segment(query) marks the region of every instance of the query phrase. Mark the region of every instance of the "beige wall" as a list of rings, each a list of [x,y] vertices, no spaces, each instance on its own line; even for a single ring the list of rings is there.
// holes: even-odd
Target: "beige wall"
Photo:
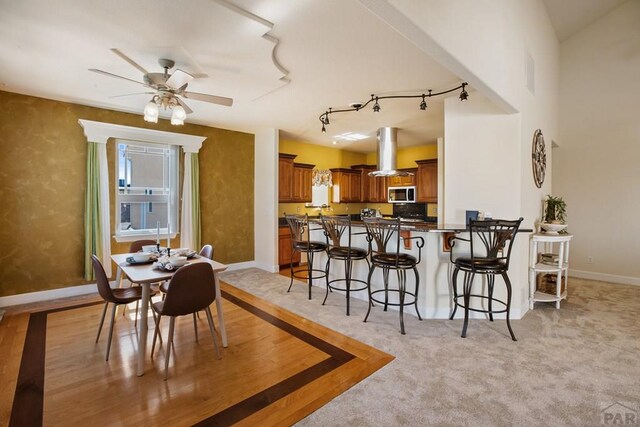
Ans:
[[[582,277],[640,285],[639,241],[640,187],[640,117],[638,103],[640,96],[640,83],[638,79],[640,68],[640,1],[628,1],[561,44],[560,134],[553,158],[553,194],[564,197],[567,204],[568,231],[575,236],[571,243],[570,262],[571,274]],[[594,262],[587,263],[590,256]]]
[[[157,125],[143,122],[142,116],[89,107],[0,91],[0,148],[2,152],[0,159],[0,243],[0,296],[5,296],[83,284],[84,224],[84,197],[87,141],[77,119],[84,119],[203,136],[207,137],[200,152],[200,164],[202,227],[202,242],[214,244],[216,259],[228,263],[253,260],[253,183],[254,135],[189,124],[177,128],[162,120]],[[107,146],[110,167],[113,171],[114,145],[112,141]],[[113,252],[126,250],[128,244],[113,244]]]

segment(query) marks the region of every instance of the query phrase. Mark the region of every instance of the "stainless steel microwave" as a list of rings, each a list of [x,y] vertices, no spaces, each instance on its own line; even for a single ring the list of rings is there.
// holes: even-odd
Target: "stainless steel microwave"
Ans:
[[[388,187],[388,203],[416,203],[416,186],[404,186],[402,187]]]

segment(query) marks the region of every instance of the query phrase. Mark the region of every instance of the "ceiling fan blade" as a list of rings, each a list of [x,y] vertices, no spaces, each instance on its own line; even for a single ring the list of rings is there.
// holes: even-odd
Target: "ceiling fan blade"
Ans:
[[[187,104],[183,102],[180,98],[176,96],[175,98],[180,106],[182,106],[187,114],[189,114],[193,113],[193,109],[192,111]]]
[[[139,93],[134,93],[119,95],[111,96],[108,98],[115,98],[128,96],[139,95],[145,94],[146,95],[150,94],[155,95],[155,92],[141,92]]]
[[[184,92],[183,96],[187,98],[221,105],[226,106],[233,106],[233,99],[229,98],[211,95],[198,93],[194,92]]]
[[[137,69],[144,74],[148,74],[148,71],[147,71],[141,66],[127,56],[119,50],[115,48],[112,48],[111,51],[113,52],[121,58]]]
[[[165,83],[169,88],[176,90],[187,84],[192,80],[193,80],[193,76],[181,70],[176,69],[168,79]]]
[[[150,87],[147,84],[121,76],[107,72],[101,70],[95,69],[89,69],[89,71],[108,76],[126,80],[132,82],[142,85],[146,87]]]

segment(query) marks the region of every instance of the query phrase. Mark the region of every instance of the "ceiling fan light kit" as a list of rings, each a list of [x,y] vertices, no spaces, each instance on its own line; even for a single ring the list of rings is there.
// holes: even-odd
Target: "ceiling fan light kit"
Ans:
[[[171,125],[183,125],[187,115],[194,112],[180,99],[180,95],[186,98],[231,107],[234,99],[212,95],[186,91],[188,84],[195,78],[188,73],[177,69],[170,75],[168,71],[176,65],[172,59],[161,58],[157,61],[163,69],[164,73],[149,73],[141,66],[117,49],[110,49],[117,55],[142,73],[144,83],[97,69],[88,70],[100,74],[125,80],[139,84],[156,91],[152,98],[145,106],[143,111],[145,122],[157,123],[161,106],[165,110],[172,110]]]

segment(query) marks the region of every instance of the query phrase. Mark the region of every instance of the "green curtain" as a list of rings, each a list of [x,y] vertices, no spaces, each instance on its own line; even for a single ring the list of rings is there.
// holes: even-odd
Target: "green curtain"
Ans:
[[[91,259],[91,255],[96,254],[100,259],[102,256],[102,233],[100,220],[101,214],[100,210],[99,193],[100,177],[98,153],[98,143],[88,142],[87,147],[86,184],[85,201],[85,216],[84,220],[85,232],[85,266],[84,278],[89,281],[95,278]]]
[[[191,177],[192,199],[192,221],[193,243],[193,248],[196,250],[201,247],[201,221],[199,195],[199,166],[198,153],[190,153],[191,157]]]

